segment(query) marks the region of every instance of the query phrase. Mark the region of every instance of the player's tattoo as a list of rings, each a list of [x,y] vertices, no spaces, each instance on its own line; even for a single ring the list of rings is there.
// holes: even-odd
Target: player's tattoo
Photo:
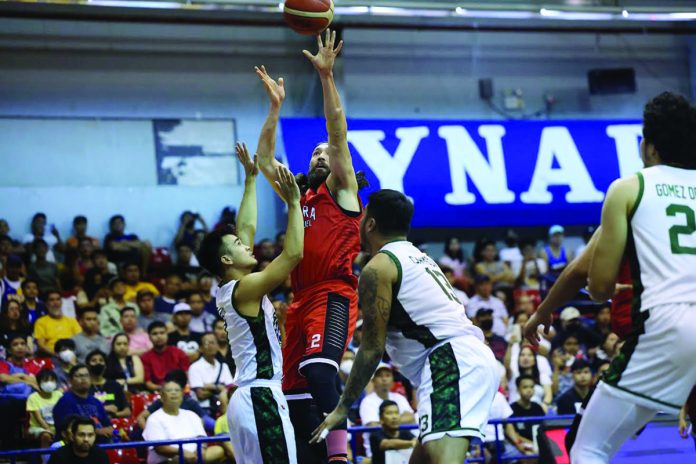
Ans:
[[[360,395],[371,378],[383,355],[386,335],[386,329],[392,303],[379,294],[379,277],[376,270],[368,266],[360,276],[359,285],[359,299],[363,314],[363,339],[345,388],[340,401],[340,407],[346,412]]]

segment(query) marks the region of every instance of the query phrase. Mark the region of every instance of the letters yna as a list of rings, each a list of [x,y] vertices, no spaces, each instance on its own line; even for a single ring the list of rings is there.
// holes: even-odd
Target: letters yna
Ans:
[[[636,120],[496,121],[364,120],[348,120],[348,139],[356,170],[364,170],[371,185],[365,195],[374,189],[389,188],[405,192],[417,206],[413,223],[415,227],[524,226],[547,225],[550,217],[565,225],[599,223],[602,202],[607,188],[614,179],[638,172],[642,167],[639,150],[642,124]],[[307,156],[321,140],[316,135],[325,132],[323,119],[290,118],[281,120],[285,151],[290,168],[296,173],[305,168]]]

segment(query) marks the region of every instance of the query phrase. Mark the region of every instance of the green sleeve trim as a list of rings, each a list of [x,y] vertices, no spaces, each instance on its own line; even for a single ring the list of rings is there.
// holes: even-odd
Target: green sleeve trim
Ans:
[[[642,199],[644,191],[644,178],[642,172],[638,172],[637,175],[639,182],[639,188],[638,195],[635,202],[633,207],[630,212],[628,218],[629,222],[633,217]]]
[[[396,298],[399,292],[402,280],[402,269],[401,264],[397,257],[391,252],[387,250],[381,250],[380,252],[388,256],[392,261],[396,267],[398,272],[397,281],[394,285],[393,290],[394,294],[393,295],[393,299],[397,299]]]

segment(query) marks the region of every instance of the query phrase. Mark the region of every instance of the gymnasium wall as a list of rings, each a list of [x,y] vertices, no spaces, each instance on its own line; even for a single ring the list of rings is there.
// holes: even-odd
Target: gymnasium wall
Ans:
[[[60,160],[51,159],[51,152],[59,148],[49,140],[30,136],[40,127],[22,126],[29,135],[17,136],[17,121],[26,118],[56,118],[68,121],[62,132],[83,141],[88,138],[84,121],[105,118],[142,121],[153,119],[235,119],[237,138],[254,146],[267,109],[266,95],[253,72],[253,65],[264,63],[273,75],[285,76],[288,95],[282,116],[316,116],[322,113],[320,84],[300,50],[315,47],[314,41],[281,29],[150,24],[130,24],[0,19],[0,119],[0,171],[0,216],[9,219],[15,237],[26,233],[32,213],[43,210],[67,237],[73,214],[82,213],[90,217],[92,234],[103,237],[108,217],[117,211],[127,216],[128,228],[162,246],[171,242],[180,212],[186,208],[201,212],[212,226],[223,206],[239,204],[241,185],[198,187],[157,185],[155,160],[142,148],[151,142],[124,132],[115,134],[118,150],[82,145],[88,159],[61,155]],[[690,58],[689,39],[683,36],[449,32],[345,30],[346,49],[336,74],[349,116],[359,118],[455,118],[500,119],[499,115],[478,98],[478,78],[493,77],[497,95],[505,89],[522,88],[528,113],[543,109],[542,95],[550,92],[557,100],[550,118],[638,118],[647,99],[665,89],[690,94],[694,58]],[[589,68],[630,66],[636,69],[638,92],[632,95],[589,97],[585,73]],[[266,182],[259,182],[259,238],[273,235],[284,223],[281,209]],[[71,175],[88,167],[92,176]]]

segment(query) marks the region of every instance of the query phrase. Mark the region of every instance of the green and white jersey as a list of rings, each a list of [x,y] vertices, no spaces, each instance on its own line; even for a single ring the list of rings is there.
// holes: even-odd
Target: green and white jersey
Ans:
[[[280,382],[282,378],[282,356],[278,323],[272,303],[265,295],[261,301],[259,313],[256,317],[247,317],[238,312],[233,303],[233,297],[238,281],[230,281],[218,289],[216,297],[216,304],[219,315],[225,322],[228,339],[236,367],[235,384],[239,386],[244,386],[256,380],[276,380]]]
[[[682,169],[664,165],[659,165],[644,169],[637,174],[640,185],[639,194],[630,216],[630,226],[626,250],[631,263],[631,270],[634,281],[634,302],[638,303],[641,311],[647,310],[658,305],[682,303],[696,303],[696,170]]]
[[[393,290],[393,298],[388,326],[386,349],[393,362],[416,387],[421,383],[421,375],[431,349],[439,343],[457,337],[473,335],[480,341],[484,340],[483,333],[466,316],[464,306],[457,298],[451,286],[437,264],[408,241],[389,242],[379,251],[390,257],[398,269],[398,279]]]

